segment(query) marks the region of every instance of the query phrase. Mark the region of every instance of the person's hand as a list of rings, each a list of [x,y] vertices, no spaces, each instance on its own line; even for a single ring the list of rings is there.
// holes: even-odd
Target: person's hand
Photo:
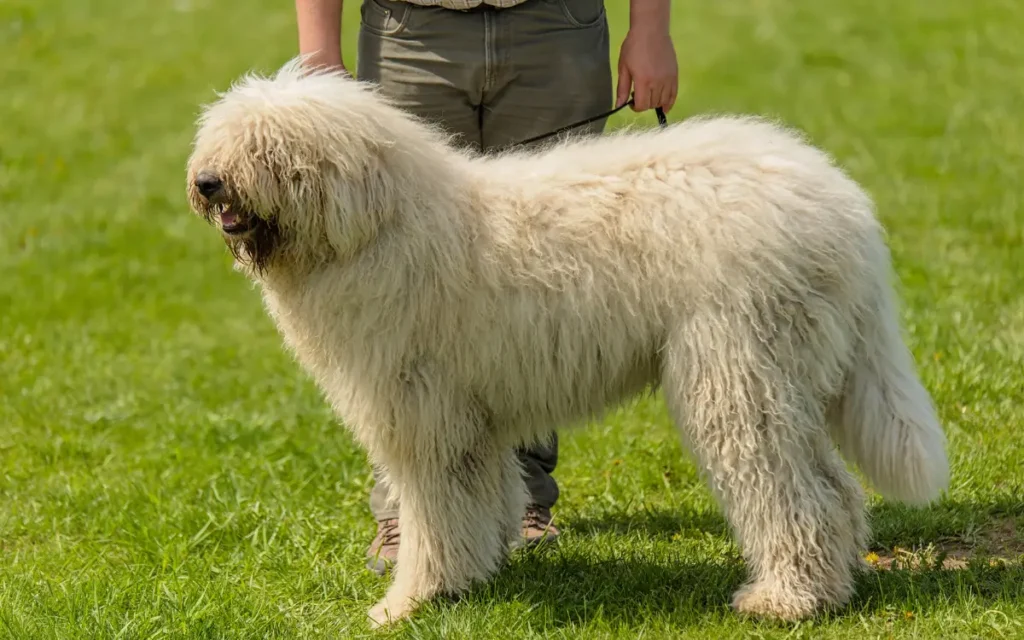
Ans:
[[[620,51],[618,66],[617,107],[629,101],[631,90],[634,98],[633,110],[638,112],[659,107],[668,113],[676,100],[678,87],[678,64],[672,40],[666,25],[653,25],[649,27],[632,27],[627,34]]]

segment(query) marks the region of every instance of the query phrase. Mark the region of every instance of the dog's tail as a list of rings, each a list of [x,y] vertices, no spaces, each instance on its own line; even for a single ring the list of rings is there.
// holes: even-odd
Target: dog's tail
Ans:
[[[949,465],[946,452],[946,439],[939,422],[930,396],[917,376],[912,355],[901,336],[894,292],[885,283],[878,287],[875,299],[878,304],[864,322],[857,355],[850,372],[843,396],[833,408],[831,423],[834,435],[843,454],[857,464],[878,491],[885,497],[909,504],[923,505],[931,502],[947,487],[949,480]]]

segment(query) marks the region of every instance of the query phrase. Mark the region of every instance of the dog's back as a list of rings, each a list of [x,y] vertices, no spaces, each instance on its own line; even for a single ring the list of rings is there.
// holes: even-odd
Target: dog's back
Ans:
[[[851,353],[857,315],[866,304],[870,283],[886,268],[865,260],[882,240],[869,198],[827,156],[790,131],[753,117],[688,120],[663,130],[623,133],[559,144],[543,152],[525,151],[468,162],[465,171],[478,177],[480,209],[464,212],[475,219],[479,279],[459,320],[452,323],[473,354],[460,354],[459,371],[474,361],[474,378],[485,380],[480,390],[499,417],[544,428],[598,415],[604,407],[661,380],[661,354],[673,329],[695,312],[714,308],[754,309],[766,299],[780,299],[779,305],[811,305],[816,316],[828,326],[838,327],[835,348]],[[837,386],[843,371],[836,364],[820,377],[823,389]],[[826,365],[843,359],[826,357]]]

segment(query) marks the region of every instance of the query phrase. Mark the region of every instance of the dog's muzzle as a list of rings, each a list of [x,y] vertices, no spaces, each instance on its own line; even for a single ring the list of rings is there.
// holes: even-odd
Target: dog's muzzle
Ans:
[[[193,179],[196,190],[209,206],[211,213],[210,217],[218,216],[221,229],[226,235],[242,235],[252,230],[258,223],[257,217],[242,209],[237,203],[233,202],[223,181],[215,174],[209,171],[202,171]]]

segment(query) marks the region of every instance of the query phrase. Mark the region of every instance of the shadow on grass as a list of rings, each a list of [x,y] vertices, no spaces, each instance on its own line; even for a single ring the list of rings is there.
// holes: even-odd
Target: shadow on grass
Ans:
[[[948,607],[956,603],[968,603],[973,607],[989,607],[999,602],[1024,603],[1024,568],[1018,563],[1005,563],[989,564],[986,560],[976,559],[961,568],[945,568],[937,567],[885,569],[865,572],[858,576],[855,593],[848,606],[831,617],[839,618],[859,612],[876,612],[890,610],[926,613]]]
[[[526,602],[537,624],[560,626],[584,624],[597,618],[611,625],[644,625],[654,616],[670,619],[674,626],[695,625],[733,615],[729,607],[732,594],[746,578],[746,566],[735,554],[695,557],[692,551],[655,559],[633,550],[626,544],[602,547],[614,555],[599,559],[586,552],[586,542],[518,554],[494,582],[471,592],[467,597],[478,602]],[[985,550],[955,568],[924,562],[912,568],[898,564],[881,569],[864,571],[857,578],[855,595],[845,608],[822,616],[822,621],[841,621],[861,614],[870,616],[921,615],[962,603],[973,608],[990,606],[998,602],[1024,602],[1024,569],[1019,562],[993,562]],[[968,503],[944,502],[930,508],[913,508],[879,503],[870,510],[872,525],[883,529],[884,545],[925,546],[978,529],[979,523],[1000,521],[1024,515],[1024,505],[1016,502]],[[712,511],[676,512],[655,510],[636,513],[618,513],[596,518],[570,518],[562,523],[576,540],[599,535],[642,536],[669,541],[680,532],[705,531],[717,536],[730,536],[724,518]]]
[[[1018,536],[1016,524],[1019,520],[1024,530],[1024,497],[1020,500],[1004,499],[988,501],[943,501],[929,507],[913,507],[887,502],[872,504],[867,511],[872,534],[870,549],[876,550],[895,547],[916,547],[956,540],[986,555],[1018,555],[1024,552],[1024,531]],[[718,510],[699,510],[684,508],[679,510],[647,509],[640,511],[622,511],[603,514],[599,517],[569,517],[559,524],[576,535],[603,535],[642,536],[658,540],[671,539],[681,534],[687,537],[694,532],[732,539],[727,523]],[[993,533],[998,534],[999,539],[992,538]]]
[[[557,550],[524,554],[516,558],[491,585],[482,587],[468,597],[477,602],[526,602],[538,624],[561,626],[585,623],[597,617],[611,624],[641,625],[656,617],[669,617],[678,622],[700,623],[711,617],[727,616],[731,594],[744,578],[744,567],[734,558],[712,558],[706,559],[681,558],[676,562],[653,562],[637,554],[600,559]]]

